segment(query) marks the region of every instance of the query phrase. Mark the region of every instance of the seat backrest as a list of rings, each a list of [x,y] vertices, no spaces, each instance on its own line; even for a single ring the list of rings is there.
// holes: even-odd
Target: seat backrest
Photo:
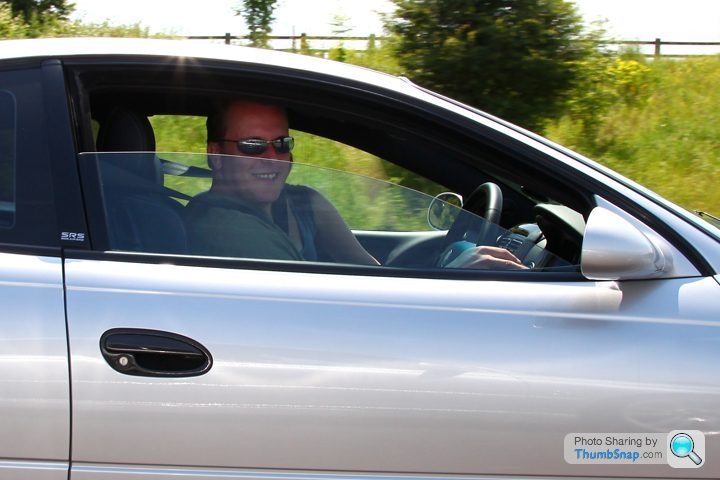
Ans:
[[[110,246],[111,249],[165,253],[187,253],[187,237],[181,204],[169,196],[168,191],[163,185],[163,174],[161,162],[155,153],[155,137],[151,124],[146,117],[130,110],[118,108],[109,113],[100,124],[95,148],[99,152],[125,152],[98,155]]]
[[[155,152],[156,146],[154,132],[152,126],[146,117],[129,110],[116,108],[105,117],[99,128],[96,143],[96,151],[101,152]],[[108,157],[104,159],[104,163],[114,163],[117,167],[162,185],[163,179],[162,169],[158,158],[154,156],[135,156],[126,155]]]

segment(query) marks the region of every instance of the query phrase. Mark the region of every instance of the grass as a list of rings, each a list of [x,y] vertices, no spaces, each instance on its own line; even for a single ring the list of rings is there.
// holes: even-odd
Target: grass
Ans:
[[[591,139],[582,137],[587,134],[578,119],[567,116],[552,124],[545,133],[549,137],[590,157],[647,187],[688,210],[703,210],[716,215],[720,213],[720,91],[720,56],[678,60],[657,60],[648,62],[649,71],[639,84],[641,93],[629,101],[620,100],[599,114]]]

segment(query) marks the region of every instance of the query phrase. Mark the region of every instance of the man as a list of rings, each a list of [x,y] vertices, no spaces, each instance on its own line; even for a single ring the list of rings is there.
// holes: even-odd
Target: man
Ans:
[[[193,253],[214,256],[256,258],[284,260],[324,260],[340,263],[380,265],[361,245],[332,204],[318,192],[310,188],[285,184],[291,169],[294,140],[290,137],[287,116],[284,109],[279,106],[248,101],[234,101],[210,116],[207,120],[209,165],[212,170],[213,182],[209,191],[194,198],[187,207],[191,249]],[[506,250],[494,247],[477,247],[464,252],[447,267],[516,269],[524,268],[516,257]]]
[[[236,101],[210,116],[207,123],[209,164],[212,170],[213,182],[210,191],[197,197],[188,205],[190,242],[194,253],[207,255],[292,260],[318,260],[321,253],[324,259],[336,262],[375,265],[379,264],[359,243],[334,207],[317,191],[305,187],[285,185],[291,166],[294,140],[290,137],[286,113],[281,107],[246,101]]]

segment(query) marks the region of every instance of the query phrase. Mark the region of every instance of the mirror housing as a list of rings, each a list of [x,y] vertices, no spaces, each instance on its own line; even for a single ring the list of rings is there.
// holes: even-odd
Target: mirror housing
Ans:
[[[591,212],[587,221],[582,245],[581,262],[582,275],[591,280],[616,280],[645,279],[661,276],[672,268],[672,259],[669,253],[665,253],[659,245],[630,222],[619,215],[603,207],[597,207]]]

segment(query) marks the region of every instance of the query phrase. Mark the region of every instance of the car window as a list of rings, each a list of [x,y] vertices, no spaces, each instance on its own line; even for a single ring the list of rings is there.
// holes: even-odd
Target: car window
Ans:
[[[52,116],[45,110],[47,98],[43,96],[40,69],[30,68],[4,70],[0,76],[0,242],[5,248],[56,247],[62,239],[61,234],[71,229],[60,229],[57,219],[56,189],[52,182],[57,179],[50,167],[54,164],[62,167],[63,156],[57,151],[52,152],[47,128],[54,125]],[[82,232],[81,226],[71,231]]]
[[[13,226],[15,217],[15,201],[16,141],[16,130],[15,126],[16,112],[16,108],[14,98],[10,92],[4,91],[0,91],[0,228],[7,228]]]
[[[539,227],[529,224],[509,231],[444,200],[398,184],[350,172],[307,164],[238,156],[155,152],[81,153],[80,163],[93,163],[99,174],[110,250],[118,250],[250,259],[372,264],[365,260],[372,258],[382,265],[419,268],[464,267],[456,259],[477,244],[499,245],[520,257],[525,267],[536,270],[571,267],[571,260],[559,258],[547,251]],[[223,169],[240,168],[239,178],[250,170],[254,181],[231,193],[212,190],[213,178],[208,164],[210,159],[223,162]],[[279,172],[287,172],[287,180],[278,186],[279,196],[270,210],[262,209],[254,199],[258,176],[269,183]]]

